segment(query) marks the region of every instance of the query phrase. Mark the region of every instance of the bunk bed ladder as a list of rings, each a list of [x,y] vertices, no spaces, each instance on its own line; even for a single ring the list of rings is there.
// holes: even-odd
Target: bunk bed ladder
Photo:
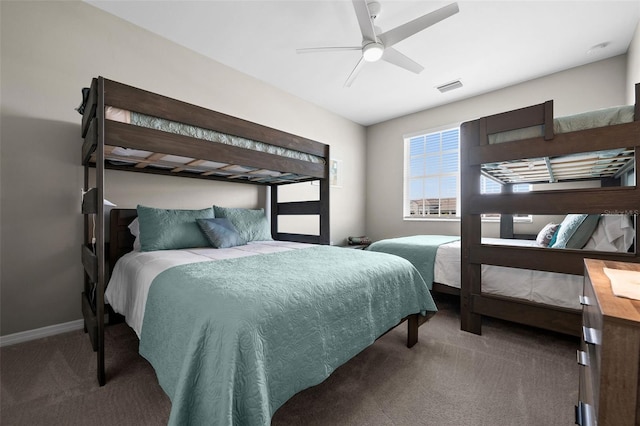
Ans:
[[[271,185],[271,232],[275,239],[280,240],[301,242],[326,245],[330,244],[330,207],[329,199],[330,195],[329,172],[329,165],[328,160],[324,168],[325,178],[319,179],[319,199],[312,201],[290,202],[278,202],[278,185]],[[285,233],[279,232],[278,228],[279,218],[282,215],[319,215],[319,235],[309,235]],[[324,158],[329,160],[329,146],[326,146]]]
[[[84,218],[84,241],[81,258],[84,269],[84,291],[82,295],[82,311],[84,319],[84,329],[89,335],[93,349],[97,354],[97,376],[99,385],[103,386],[106,382],[104,356],[104,318],[105,310],[104,295],[106,280],[104,212],[103,204],[104,194],[104,79],[93,79],[92,85],[98,88],[91,93],[97,93],[97,97],[90,97],[83,115],[82,126],[82,134],[84,141],[82,148],[82,160],[84,167],[84,181],[82,211]],[[95,187],[89,188],[89,159],[94,150],[96,154],[95,179]]]

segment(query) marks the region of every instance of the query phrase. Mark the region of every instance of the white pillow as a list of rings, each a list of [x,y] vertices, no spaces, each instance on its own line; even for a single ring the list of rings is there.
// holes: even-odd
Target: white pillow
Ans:
[[[560,224],[552,223],[548,223],[538,234],[536,240],[537,244],[542,247],[548,247],[554,236],[558,230]]]
[[[588,250],[614,252],[627,252],[633,243],[635,232],[633,225],[628,215],[602,215],[598,224],[592,235],[583,249]]]
[[[133,246],[133,250],[136,251],[140,251],[141,247],[141,245],[139,237],[140,232],[139,227],[139,222],[137,217],[128,225],[128,229],[129,229],[131,234],[135,237]]]

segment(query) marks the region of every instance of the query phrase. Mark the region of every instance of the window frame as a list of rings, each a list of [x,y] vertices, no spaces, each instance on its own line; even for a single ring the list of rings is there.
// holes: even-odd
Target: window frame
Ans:
[[[402,216],[403,221],[460,221],[460,133],[460,129],[462,122],[444,125],[403,135],[403,201]],[[411,216],[410,213],[410,175],[410,140],[415,137],[431,135],[437,133],[442,133],[451,130],[458,130],[458,138],[457,155],[458,159],[456,175],[456,214],[447,216],[434,215],[428,216]],[[447,173],[436,174],[440,176],[451,175],[451,171]]]

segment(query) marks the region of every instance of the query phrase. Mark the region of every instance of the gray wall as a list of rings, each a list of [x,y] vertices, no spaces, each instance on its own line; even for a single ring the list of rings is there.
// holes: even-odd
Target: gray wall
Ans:
[[[635,96],[634,85],[640,82],[640,21],[636,28],[634,35],[627,52],[627,104],[635,104]]]
[[[479,96],[391,120],[368,127],[367,132],[367,182],[366,229],[369,236],[374,239],[417,234],[433,234],[460,235],[460,222],[436,220],[422,221],[403,221],[403,135],[410,134],[442,126],[454,125],[483,116],[543,102],[550,99],[554,99],[554,109],[557,116],[576,113],[609,106],[625,104],[627,91],[626,81],[627,67],[626,55],[624,55],[533,80]],[[537,233],[552,217],[541,216],[535,218],[534,224],[516,224],[516,233]],[[483,224],[483,236],[498,237],[500,227],[496,224]]]
[[[1,229],[0,264],[0,336],[81,319],[80,296],[83,279],[80,257],[82,223],[80,190],[83,183],[83,170],[80,164],[80,116],[73,110],[81,101],[80,89],[98,75],[329,144],[334,158],[343,160],[343,187],[331,189],[332,239],[338,243],[350,235],[364,233],[365,141],[366,132],[363,127],[163,39],[82,2],[21,2],[1,1],[0,5],[1,25],[1,70],[0,223]],[[106,198],[122,207],[135,207],[138,203],[167,208],[198,208],[216,203],[227,206],[254,207],[264,200],[263,191],[249,185],[209,182],[193,179],[162,177],[120,172],[106,172]],[[313,197],[318,188],[306,183],[291,190],[289,196]],[[290,225],[296,229],[314,228],[315,224],[297,223]]]

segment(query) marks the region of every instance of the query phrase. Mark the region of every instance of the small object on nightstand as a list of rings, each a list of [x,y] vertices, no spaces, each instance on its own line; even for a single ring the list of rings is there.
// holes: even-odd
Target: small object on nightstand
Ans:
[[[361,236],[357,237],[349,236],[348,239],[348,245],[351,246],[367,246],[371,244],[371,240],[369,237],[365,236]]]

